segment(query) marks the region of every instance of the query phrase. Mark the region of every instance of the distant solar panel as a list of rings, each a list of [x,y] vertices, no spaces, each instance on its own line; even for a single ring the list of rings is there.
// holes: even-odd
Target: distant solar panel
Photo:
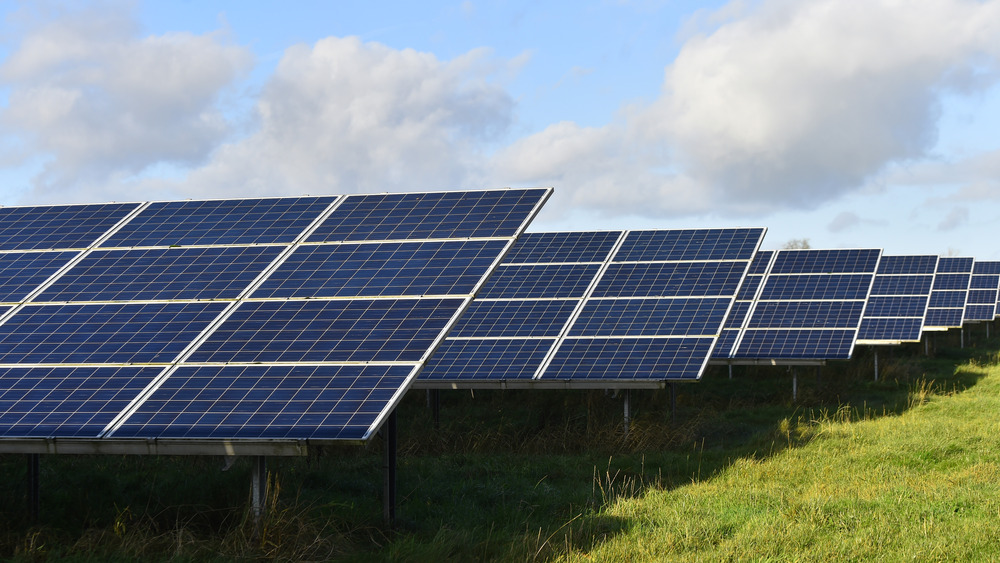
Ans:
[[[974,265],[974,259],[969,257],[939,257],[924,323],[923,330],[944,330],[961,327],[963,323],[966,302]]]
[[[734,304],[724,324],[724,328],[712,353],[712,360],[728,359],[731,355],[748,318],[749,313],[762,285],[763,280],[772,262],[775,252],[766,250],[757,252],[751,263],[747,274],[741,284]]]
[[[836,359],[848,359],[851,355],[862,319],[862,315],[881,255],[879,249],[823,250],[777,250],[749,311],[742,323],[739,336],[725,340],[734,342],[725,361],[731,363],[769,361],[790,363],[815,362]],[[718,360],[722,359],[721,349],[713,355]]]
[[[1000,261],[975,261],[970,281],[964,316],[964,321],[968,322],[985,321],[992,321],[996,315],[996,305],[998,301],[998,289],[1000,289]]]
[[[73,252],[0,252],[0,290],[11,305],[0,310],[0,452],[18,439],[16,447],[81,452],[79,444],[92,444],[101,451],[148,453],[167,443],[186,452],[192,438],[253,452],[285,451],[277,440],[366,440],[377,429],[504,254],[550,194],[550,189],[224,200],[3,210],[15,225],[0,224],[9,248],[81,249]]]
[[[931,255],[906,255],[902,256],[882,256],[865,311],[858,337],[858,344],[881,345],[919,341],[937,267],[938,257]]]
[[[416,384],[425,387],[472,385],[578,386],[591,387],[657,385],[669,380],[691,380],[699,378],[745,274],[764,233],[763,229],[691,229],[670,231],[637,231],[616,233],[547,233],[526,235],[514,248],[475,300],[474,330],[467,330],[465,317],[430,361]],[[525,315],[529,330],[514,333],[509,327],[517,322],[509,311],[530,306],[545,310],[541,320]]]

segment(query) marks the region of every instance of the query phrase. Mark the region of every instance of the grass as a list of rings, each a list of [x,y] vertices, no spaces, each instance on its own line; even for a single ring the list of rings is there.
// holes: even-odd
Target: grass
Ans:
[[[381,525],[381,461],[379,440],[364,448],[325,448],[304,459],[270,459],[271,492],[266,519],[256,529],[247,511],[250,465],[242,459],[226,472],[222,458],[42,456],[42,521],[35,526],[24,521],[24,456],[0,455],[0,557],[18,561],[193,560],[586,560],[590,561],[888,559],[989,560],[1000,541],[1000,418],[1000,371],[996,340],[975,342],[976,348],[956,349],[956,335],[938,335],[935,356],[927,359],[916,345],[880,353],[880,382],[872,381],[870,352],[860,350],[856,361],[824,367],[817,381],[811,368],[799,370],[799,401],[791,402],[791,376],[781,368],[741,368],[730,381],[724,369],[713,369],[700,384],[680,386],[675,423],[671,421],[667,391],[634,393],[631,432],[621,431],[621,399],[600,391],[451,392],[443,394],[441,427],[435,430],[422,393],[411,393],[400,409],[399,522],[393,531]]]

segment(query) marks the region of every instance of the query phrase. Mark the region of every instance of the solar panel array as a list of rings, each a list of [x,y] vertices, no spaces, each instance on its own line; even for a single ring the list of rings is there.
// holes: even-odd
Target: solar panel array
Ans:
[[[912,255],[908,256],[882,256],[865,310],[858,338],[858,344],[876,345],[895,344],[920,340],[938,259],[932,255]]]
[[[222,440],[218,444],[311,440],[365,440],[378,428],[442,338],[551,192],[547,189],[141,203],[0,209],[0,439],[43,441],[47,452],[56,440],[84,439],[94,443],[148,444],[152,441]]]
[[[998,297],[998,288],[1000,288],[1000,261],[974,261],[966,303],[964,315],[964,321],[970,322],[992,321],[996,316]]]
[[[941,257],[938,262],[924,324],[924,330],[944,330],[961,327],[963,323],[966,301],[971,280],[973,268],[974,259],[969,257]]]
[[[418,378],[418,387],[508,386],[612,387],[624,384],[630,386],[674,380],[695,380],[701,375],[741,281],[763,237],[764,229],[698,229],[647,231],[552,233],[524,235]]]
[[[877,248],[851,250],[780,250],[775,252],[763,277],[761,286],[743,321],[740,333],[731,347],[727,361],[731,363],[767,361],[795,363],[849,358],[853,350],[864,309],[881,253]]]

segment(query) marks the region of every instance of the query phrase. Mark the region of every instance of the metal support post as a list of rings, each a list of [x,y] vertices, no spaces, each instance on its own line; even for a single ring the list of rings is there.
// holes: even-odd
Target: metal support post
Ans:
[[[821,375],[822,375],[821,366],[817,365],[816,367],[815,374],[816,384],[817,388],[821,387],[822,382]]]
[[[40,454],[27,454],[27,493],[29,520],[31,524],[37,524],[40,512],[40,487],[39,476]]]
[[[631,389],[626,389],[623,395],[623,426],[625,435],[629,434],[631,416],[630,409]]]
[[[792,394],[793,402],[797,402],[797,370],[791,367],[790,371],[792,372]]]
[[[964,327],[960,327],[960,348],[964,350],[965,344],[965,337],[964,339],[965,332]]]
[[[874,347],[874,381],[879,381],[878,358],[878,349]]]
[[[734,365],[730,364],[728,366],[728,377],[731,381],[733,378],[733,366]]]
[[[677,394],[675,382],[670,382],[670,397],[671,421],[671,425],[676,424],[676,410],[676,398]]]
[[[435,431],[440,429],[440,389],[434,389],[430,391],[430,399],[433,417],[433,424]]]
[[[266,502],[267,486],[266,456],[255,456],[252,461],[251,490],[251,500],[255,526],[259,526],[264,514],[264,510]]]
[[[387,527],[391,527],[395,524],[396,512],[396,492],[397,482],[396,478],[397,460],[397,416],[395,410],[389,415],[382,429],[384,448],[383,477],[384,475],[383,490],[383,518]]]

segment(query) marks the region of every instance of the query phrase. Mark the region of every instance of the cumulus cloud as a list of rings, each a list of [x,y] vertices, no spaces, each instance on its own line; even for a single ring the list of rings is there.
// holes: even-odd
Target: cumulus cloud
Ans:
[[[450,61],[441,61],[431,54],[408,49],[398,50],[376,43],[365,43],[354,37],[330,37],[311,45],[296,45],[286,51],[273,77],[267,83],[257,105],[260,128],[247,138],[221,146],[209,164],[193,172],[182,187],[195,193],[208,189],[224,194],[333,193],[453,188],[467,186],[480,172],[483,150],[495,142],[512,121],[513,101],[503,88],[488,81],[490,74],[498,69],[485,50],[473,51]]]
[[[662,96],[644,108],[627,108],[623,113],[627,138],[619,141],[621,147],[656,147],[660,160],[618,158],[614,164],[629,172],[566,188],[576,191],[597,191],[584,198],[615,207],[634,186],[658,185],[668,201],[650,205],[638,196],[633,213],[692,213],[708,207],[731,213],[755,213],[778,208],[810,208],[856,189],[888,165],[925,156],[936,140],[942,92],[975,93],[997,82],[1000,26],[1000,3],[965,0],[929,0],[916,9],[911,3],[889,0],[864,2],[767,0],[749,9],[724,11],[729,19],[705,34],[691,36],[666,71]],[[586,168],[593,159],[590,149],[567,155],[568,138],[552,147],[548,177],[573,166]],[[602,133],[580,129],[581,146]],[[544,150],[545,130],[532,143]],[[539,151],[533,159],[544,162],[549,155]],[[677,172],[664,178],[663,169]]]
[[[965,207],[954,207],[948,214],[937,226],[938,231],[947,231],[955,229],[967,223],[969,219],[969,209]]]
[[[35,198],[45,198],[44,193],[108,182],[109,178],[136,174],[151,166],[164,163],[195,165],[205,161],[211,152],[229,133],[231,129],[217,103],[221,92],[250,68],[253,58],[247,49],[228,44],[223,33],[196,35],[186,33],[141,37],[127,10],[100,7],[65,13],[51,20],[28,22],[20,42],[0,66],[0,85],[9,91],[6,107],[0,108],[0,122],[6,154],[2,165],[16,166],[42,155],[47,161],[34,183]]]

